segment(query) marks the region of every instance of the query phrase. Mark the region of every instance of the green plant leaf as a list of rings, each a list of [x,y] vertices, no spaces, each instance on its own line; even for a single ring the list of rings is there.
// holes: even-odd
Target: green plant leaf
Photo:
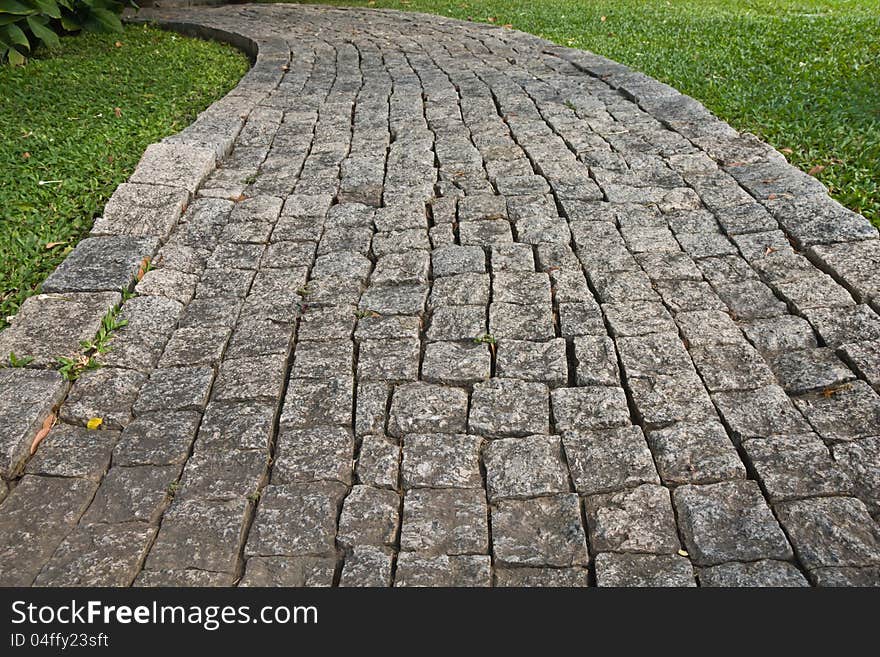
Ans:
[[[59,7],[55,0],[29,0],[34,3],[43,15],[56,19],[60,18],[61,14]],[[4,0],[0,0],[1,3]]]
[[[56,48],[60,46],[60,40],[56,34],[36,17],[28,16],[27,21],[29,27],[34,36],[41,40],[48,48]]]
[[[13,45],[18,45],[30,50],[30,44],[25,33],[21,29],[17,24],[10,24],[0,28],[0,36],[6,37],[5,41]]]
[[[117,32],[122,32],[122,25],[119,16],[110,10],[99,8],[93,8],[90,13],[90,27],[96,31]]]
[[[7,56],[10,64],[16,66],[23,65],[26,61],[26,57],[11,47],[7,52]]]
[[[4,13],[20,15],[25,15],[37,13],[35,9],[17,0],[0,0],[0,12]]]

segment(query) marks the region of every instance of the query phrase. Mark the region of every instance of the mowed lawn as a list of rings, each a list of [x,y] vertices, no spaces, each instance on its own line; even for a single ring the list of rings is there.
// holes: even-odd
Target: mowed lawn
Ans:
[[[562,45],[589,50],[633,67],[670,84],[696,98],[736,128],[754,133],[785,153],[792,163],[819,178],[840,202],[880,224],[880,0],[320,0],[325,4],[388,8],[435,13],[462,19],[506,25],[547,38]]]
[[[85,34],[61,38],[61,47],[54,52],[42,51],[24,67],[0,66],[0,330],[25,298],[35,292],[48,274],[87,232],[118,184],[126,180],[148,145],[191,124],[198,112],[233,88],[249,66],[246,56],[226,45],[192,39],[144,26],[127,26],[122,34]]]

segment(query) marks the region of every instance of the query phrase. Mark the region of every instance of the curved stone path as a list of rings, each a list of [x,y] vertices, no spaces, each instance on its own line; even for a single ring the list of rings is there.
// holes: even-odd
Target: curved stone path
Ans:
[[[720,122],[689,97],[611,61],[497,27],[396,12],[260,5],[142,12],[182,30],[232,39],[258,56],[240,85],[180,134],[148,149],[131,180],[117,190],[95,228],[0,336],[0,353],[35,357],[26,368],[0,369],[0,431],[4,483],[0,508],[0,584],[37,585],[831,585],[880,583],[880,317],[880,240],[868,221],[831,201],[819,183],[794,169],[774,150]],[[102,366],[68,386],[52,369],[55,355],[74,355],[154,253],[152,264],[121,308],[128,325],[117,331]],[[57,422],[31,458],[29,448],[39,428],[56,411]]]

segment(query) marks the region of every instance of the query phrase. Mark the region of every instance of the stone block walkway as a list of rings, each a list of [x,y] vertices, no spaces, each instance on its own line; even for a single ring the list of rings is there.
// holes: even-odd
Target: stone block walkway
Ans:
[[[822,186],[754,137],[739,134],[687,96],[612,61],[503,28],[414,14],[293,6],[238,6],[141,12],[182,31],[232,40],[255,55],[255,66],[235,89],[181,133],[149,148],[129,182],[119,187],[92,231],[0,336],[0,353],[35,358],[25,367],[0,369],[0,584],[7,585],[585,586],[876,585],[880,582],[880,239],[868,221],[831,201]],[[127,325],[116,331],[101,366],[69,384],[55,371],[57,355],[75,356],[96,333],[107,310],[119,303]],[[54,420],[54,426],[31,455],[33,438]]]

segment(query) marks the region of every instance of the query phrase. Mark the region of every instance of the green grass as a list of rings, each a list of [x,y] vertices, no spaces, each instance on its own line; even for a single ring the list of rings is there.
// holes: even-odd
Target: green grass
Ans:
[[[515,27],[564,45],[589,50],[633,67],[670,84],[696,98],[736,128],[754,133],[784,152],[793,164],[816,175],[839,201],[880,225],[880,0],[341,0],[323,0],[324,4],[379,7],[428,12]]]
[[[126,26],[123,34],[86,34],[61,39],[61,48],[51,53],[44,51],[21,68],[0,67],[0,329],[25,298],[33,293],[50,272],[88,231],[116,186],[128,178],[146,146],[190,124],[198,113],[233,87],[249,66],[246,57],[231,47],[188,38],[145,26]]]

